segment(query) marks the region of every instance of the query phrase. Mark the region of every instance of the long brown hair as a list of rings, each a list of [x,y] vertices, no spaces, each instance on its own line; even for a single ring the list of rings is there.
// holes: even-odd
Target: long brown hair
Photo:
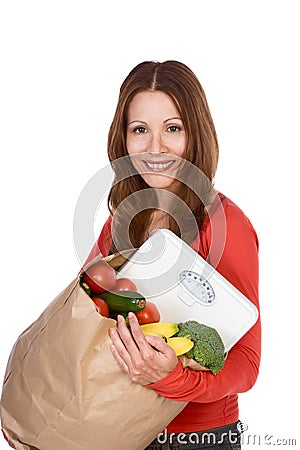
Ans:
[[[187,138],[187,146],[184,158],[202,172],[210,183],[213,179],[216,171],[218,160],[218,144],[216,132],[204,91],[198,79],[192,71],[184,64],[176,61],[166,61],[161,63],[152,61],[146,61],[136,66],[128,75],[121,86],[119,97],[114,117],[108,134],[108,155],[115,174],[115,179],[108,197],[108,206],[113,218],[113,239],[110,251],[123,250],[128,248],[128,239],[121,239],[125,228],[132,246],[139,247],[148,236],[147,233],[154,208],[147,208],[143,210],[143,205],[136,205],[137,198],[132,195],[133,201],[126,201],[126,207],[122,208],[121,203],[132,194],[141,190],[148,189],[147,196],[153,197],[153,204],[155,204],[155,189],[152,193],[142,176],[136,173],[130,176],[124,176],[124,167],[120,164],[116,164],[118,159],[127,155],[126,142],[128,107],[133,98],[137,93],[145,91],[161,91],[169,95],[181,115]],[[176,193],[190,209],[196,219],[199,228],[201,228],[205,215],[205,207],[203,202],[195,192],[186,185],[181,183],[180,189]],[[178,225],[173,216],[169,214],[169,229],[178,235],[180,234]],[[181,236],[185,241],[192,240],[187,232],[187,236]],[[127,157],[123,165],[127,164]],[[118,242],[117,249],[114,242]]]

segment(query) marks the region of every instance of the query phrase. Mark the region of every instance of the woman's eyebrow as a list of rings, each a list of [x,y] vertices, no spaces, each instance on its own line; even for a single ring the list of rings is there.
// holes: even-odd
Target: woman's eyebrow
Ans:
[[[133,123],[141,123],[146,125],[148,124],[144,121],[140,120],[134,120],[130,122],[126,125],[129,125]]]
[[[146,122],[142,120],[133,120],[131,121],[127,124],[128,126],[134,123],[140,123],[146,125],[147,125],[147,122]],[[181,117],[178,116],[177,118],[177,116],[175,117],[168,118],[163,121],[163,123],[165,123],[172,120],[176,119],[182,121]]]
[[[167,122],[175,119],[180,120],[182,121],[181,117],[179,117],[175,116],[177,117],[172,117],[165,120],[164,121],[163,123],[166,123]]]

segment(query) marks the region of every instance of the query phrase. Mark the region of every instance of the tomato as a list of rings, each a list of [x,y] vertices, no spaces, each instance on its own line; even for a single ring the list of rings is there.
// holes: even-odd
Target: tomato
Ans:
[[[83,276],[84,282],[90,287],[91,291],[97,294],[113,289],[115,285],[116,281],[116,275],[115,271],[107,262],[103,261],[99,261],[88,268],[85,272]]]
[[[98,311],[101,315],[105,317],[109,317],[109,308],[107,304],[102,298],[95,297],[92,299],[96,305],[98,309]]]
[[[159,322],[160,320],[160,314],[158,309],[154,303],[150,302],[147,301],[144,309],[136,313],[135,313],[138,319],[139,324],[141,325],[149,323]]]
[[[126,278],[121,278],[117,279],[114,289],[114,290],[121,291],[119,290],[128,291],[128,290],[136,292],[137,291],[137,287],[130,279]]]

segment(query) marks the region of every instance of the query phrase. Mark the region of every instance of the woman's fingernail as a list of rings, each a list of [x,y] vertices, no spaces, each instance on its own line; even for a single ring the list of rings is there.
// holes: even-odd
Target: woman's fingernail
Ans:
[[[128,312],[128,317],[131,318],[135,315],[134,314],[133,312]]]

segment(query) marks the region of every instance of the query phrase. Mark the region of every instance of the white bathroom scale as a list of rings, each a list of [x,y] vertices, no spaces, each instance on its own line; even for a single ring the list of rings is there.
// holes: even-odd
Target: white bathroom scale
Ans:
[[[169,230],[162,229],[154,231],[141,247],[134,253],[121,269],[118,274],[118,278],[127,277],[135,283],[139,292],[149,301],[155,303],[159,310],[162,321],[177,323],[189,320],[195,320],[216,329],[222,338],[226,352],[254,325],[258,317],[258,311],[254,304],[248,299],[209,264],[186,243]]]

